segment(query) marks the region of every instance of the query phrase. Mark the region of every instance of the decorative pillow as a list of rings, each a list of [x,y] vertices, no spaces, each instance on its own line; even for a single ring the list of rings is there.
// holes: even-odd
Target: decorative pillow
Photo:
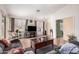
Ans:
[[[9,44],[11,44],[9,39],[2,39],[3,42],[6,48],[7,47],[11,45]]]
[[[24,49],[22,48],[14,48],[10,50],[9,53],[14,54],[24,54]]]

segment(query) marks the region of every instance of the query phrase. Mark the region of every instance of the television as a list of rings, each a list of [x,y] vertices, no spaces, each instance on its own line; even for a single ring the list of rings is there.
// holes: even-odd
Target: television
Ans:
[[[36,31],[36,26],[28,26],[28,31]]]

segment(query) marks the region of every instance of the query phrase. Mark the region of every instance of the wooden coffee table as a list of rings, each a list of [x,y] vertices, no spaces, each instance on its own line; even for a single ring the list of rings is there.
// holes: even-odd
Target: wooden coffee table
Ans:
[[[35,42],[34,46],[35,51],[34,51],[36,54],[36,50],[44,47],[50,45],[52,45],[52,49],[53,47],[53,40],[47,40],[47,41],[36,43]]]

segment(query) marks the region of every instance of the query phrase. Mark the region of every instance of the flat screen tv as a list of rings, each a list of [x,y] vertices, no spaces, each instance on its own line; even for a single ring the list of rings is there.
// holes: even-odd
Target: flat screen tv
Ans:
[[[28,26],[28,31],[36,31],[36,26]]]

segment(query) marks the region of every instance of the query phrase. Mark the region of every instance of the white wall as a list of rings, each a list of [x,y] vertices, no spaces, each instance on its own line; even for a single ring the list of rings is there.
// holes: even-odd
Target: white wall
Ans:
[[[15,26],[15,32],[18,28],[20,31],[25,31],[25,26],[26,20],[24,19],[15,19],[15,24],[14,28]]]
[[[0,39],[4,38],[4,21],[1,21],[5,18],[2,17],[2,15],[5,16],[7,21],[6,26],[7,26],[6,29],[6,37],[8,37],[8,20],[9,18],[5,9],[3,5],[0,5]]]
[[[4,21],[2,21],[4,19],[4,17],[6,18],[6,37],[8,39],[9,38],[9,31],[10,31],[10,27],[9,26],[11,26],[9,24],[11,24],[9,23],[9,20],[10,19],[8,15],[4,5],[0,5],[0,21],[2,22],[0,24],[1,26],[0,27],[1,32],[0,33],[1,34],[0,38],[2,39],[2,38],[4,38],[4,31],[5,29],[4,29]],[[4,15],[2,16],[2,15]],[[3,16],[5,16],[3,17]]]
[[[43,35],[43,21],[37,21],[37,36],[39,36]]]
[[[10,32],[9,34],[10,28],[10,19],[7,15],[6,20],[6,38],[9,39],[10,35],[9,37]],[[4,30],[5,30],[5,29],[4,28]]]
[[[51,22],[52,25],[54,23],[54,25],[57,23],[54,21],[53,20],[62,19],[67,17],[71,17],[71,16],[74,17],[75,20],[75,34],[77,37],[79,41],[79,5],[68,5],[66,6],[55,13],[51,15],[52,19],[50,19],[50,22],[52,20],[52,22]],[[56,33],[56,28],[55,27],[53,27],[53,25],[51,26],[51,28],[53,27],[54,30],[54,34]],[[56,37],[56,35],[53,36]],[[54,22],[55,22],[55,23]]]
[[[2,15],[0,11],[0,40],[2,36]]]
[[[53,38],[56,38],[56,21],[53,16],[49,16],[47,20],[46,21],[46,27],[48,38],[51,39],[51,37]],[[50,31],[51,28],[53,31],[53,35],[51,36]]]
[[[31,23],[29,19],[28,22],[27,26],[35,26],[35,20],[31,20],[33,21]]]

